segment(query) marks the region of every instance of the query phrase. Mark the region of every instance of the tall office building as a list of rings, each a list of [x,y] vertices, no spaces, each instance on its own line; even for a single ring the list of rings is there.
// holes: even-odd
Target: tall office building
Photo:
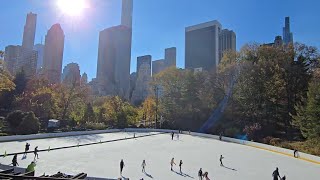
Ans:
[[[4,61],[7,69],[10,73],[11,75],[15,75],[14,72],[14,66],[15,68],[19,55],[20,57],[21,51],[21,46],[10,45],[6,47],[5,48]]]
[[[137,68],[136,72],[139,73],[139,70],[142,64],[146,63],[150,65],[151,68],[151,59],[152,59],[151,55],[144,55],[146,56],[141,56],[137,58]],[[150,73],[151,75],[151,72]]]
[[[21,48],[21,52],[18,58],[14,67],[14,74],[16,74],[21,71],[23,70],[27,78],[30,78],[36,75],[37,59],[37,52],[31,49]]]
[[[224,54],[224,52],[229,51],[236,51],[236,35],[232,30],[224,29],[220,32],[219,37],[219,62],[220,62]]]
[[[167,67],[171,67],[172,66],[176,67],[176,47],[173,47],[165,49],[165,62]]]
[[[135,88],[132,95],[131,102],[134,104],[138,105],[142,103],[148,95],[149,93],[149,85],[151,81],[151,56],[149,55],[145,56],[142,56],[137,58],[138,69],[137,70],[137,76]]]
[[[293,34],[290,30],[290,19],[289,17],[285,17],[285,27],[283,27],[283,43],[286,45],[291,44],[289,43],[293,44]]]
[[[81,77],[80,83],[82,84],[80,85],[86,85],[88,82],[88,77],[86,73],[84,72]]]
[[[37,72],[41,72],[39,71],[43,68],[43,64],[44,50],[44,45],[42,44],[36,44],[34,47],[34,49],[37,53],[37,68],[36,66]]]
[[[100,32],[99,37],[98,61],[97,70],[97,80],[99,84],[99,91],[98,89],[100,95],[118,95],[128,99],[129,95],[130,73],[131,49],[132,35],[132,16],[133,4],[132,0],[122,0],[122,14],[121,25],[108,28]]]
[[[54,24],[48,31],[46,36],[45,39],[44,56],[43,61],[43,74],[49,81],[49,82],[54,84],[56,83],[60,83],[61,81],[62,61],[63,61],[64,41],[65,36],[60,24]]]
[[[217,66],[219,62],[219,35],[222,28],[221,24],[216,20],[192,26],[186,28],[185,31],[185,68],[188,69],[202,68],[209,71],[214,70]]]
[[[166,69],[166,64],[164,59],[162,59],[158,60],[152,61],[152,75],[155,75]]]
[[[31,12],[28,15],[27,13],[26,23],[24,27],[23,39],[22,44],[22,48],[32,50],[34,45],[35,36],[36,28],[37,15]]]
[[[80,72],[80,68],[78,64],[76,63],[69,63],[64,67],[62,77],[62,82],[67,85],[80,85],[80,81],[81,77]]]

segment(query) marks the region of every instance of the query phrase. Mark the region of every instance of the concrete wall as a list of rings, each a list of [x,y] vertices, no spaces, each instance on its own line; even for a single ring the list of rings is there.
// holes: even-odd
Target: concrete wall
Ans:
[[[120,130],[118,129],[111,129],[107,130],[103,130],[85,131],[76,131],[72,132],[54,133],[38,134],[26,135],[22,135],[8,136],[4,136],[0,137],[0,142],[16,141],[23,140],[31,140],[36,139],[53,138],[59,137],[74,136],[85,135],[96,134],[109,133],[120,132]]]
[[[178,130],[155,129],[148,129],[132,128],[128,128],[123,130],[117,129],[104,130],[86,131],[67,132],[61,133],[56,133],[40,134],[28,135],[6,136],[0,137],[0,142],[16,141],[23,140],[41,139],[46,138],[51,138],[71,136],[87,135],[94,134],[110,133],[119,132],[139,132],[143,133],[152,132],[160,132],[169,133],[173,132],[178,133]],[[276,153],[293,157],[293,150],[282,148],[255,142],[236,139],[235,138],[223,137],[222,140],[225,141],[244,145],[249,146],[260,149],[270,151]],[[300,152],[299,153],[299,158],[313,163],[320,164],[320,157]],[[214,139],[219,140],[219,136],[215,135],[206,134],[191,132],[184,131],[181,133],[185,134],[200,137]]]

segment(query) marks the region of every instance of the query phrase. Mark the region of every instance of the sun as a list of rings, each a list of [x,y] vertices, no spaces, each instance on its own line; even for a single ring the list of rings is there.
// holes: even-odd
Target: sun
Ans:
[[[57,4],[58,8],[62,11],[63,14],[74,17],[74,16],[78,16],[82,15],[85,9],[88,8],[88,4],[87,4],[86,0],[57,0]]]

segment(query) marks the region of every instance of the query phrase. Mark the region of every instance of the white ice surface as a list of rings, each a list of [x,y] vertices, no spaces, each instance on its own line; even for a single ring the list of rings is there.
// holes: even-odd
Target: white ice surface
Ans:
[[[131,180],[146,179],[176,180],[185,179],[198,179],[197,174],[199,167],[208,172],[210,180],[272,180],[271,174],[276,167],[279,167],[281,177],[286,174],[287,180],[320,180],[320,165],[315,164],[283,155],[246,146],[232,143],[222,142],[212,139],[198,137],[186,135],[180,135],[180,140],[171,140],[170,134],[161,134],[153,136],[145,137],[134,139],[67,149],[50,151],[51,152],[40,152],[36,168],[36,175],[49,174],[53,174],[59,171],[70,174],[76,174],[84,171],[88,176],[115,179],[119,178],[119,163],[122,158],[125,163],[123,176]],[[103,134],[32,140],[28,141],[31,145],[31,151],[36,145],[41,149],[72,145],[107,140],[117,139],[127,137],[132,137],[134,133],[108,133]],[[0,154],[16,152],[20,152],[24,150],[25,141],[0,143]],[[26,167],[34,158],[33,154],[28,154],[27,158],[22,160],[22,155],[17,156],[20,167]],[[5,164],[11,164],[12,155],[4,158],[0,158],[0,163]],[[146,169],[147,175],[141,172],[141,163],[144,158],[147,164]],[[175,172],[170,171],[170,161],[173,156],[177,165],[174,168]],[[180,175],[178,165],[181,158],[184,162],[182,169],[184,176]],[[224,161],[225,167],[220,167],[219,158],[221,154],[225,157]],[[136,136],[143,135],[142,133],[136,133]]]

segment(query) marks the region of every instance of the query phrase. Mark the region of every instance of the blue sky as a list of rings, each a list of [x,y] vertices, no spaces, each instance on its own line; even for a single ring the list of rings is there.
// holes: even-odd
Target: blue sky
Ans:
[[[282,35],[282,28],[284,25],[284,16],[290,16],[291,20],[291,29],[294,34],[294,40],[300,42],[320,48],[320,1],[316,0],[200,0],[134,0],[133,29],[133,40],[131,66],[131,72],[135,71],[136,67],[136,60],[137,56],[146,55],[152,55],[153,60],[164,58],[164,49],[168,47],[177,47],[177,63],[178,67],[184,67],[184,35],[185,27],[196,24],[212,20],[219,20],[223,27],[234,30],[237,36],[237,50],[246,43],[254,42],[263,43],[272,41],[276,35]],[[0,15],[1,19],[0,36],[0,49],[4,50],[5,46],[10,45],[18,45],[22,43],[23,27],[25,23],[26,14],[31,11],[38,14],[36,37],[36,43],[44,42],[44,36],[53,23],[60,23],[65,33],[65,47],[63,65],[74,61],[80,65],[81,72],[86,72],[90,79],[96,77],[96,68],[97,60],[99,31],[112,26],[120,24],[121,12],[121,0],[87,0],[91,7],[80,17],[76,18],[72,18],[62,14],[58,9],[56,5],[56,0],[1,0],[1,6]]]

